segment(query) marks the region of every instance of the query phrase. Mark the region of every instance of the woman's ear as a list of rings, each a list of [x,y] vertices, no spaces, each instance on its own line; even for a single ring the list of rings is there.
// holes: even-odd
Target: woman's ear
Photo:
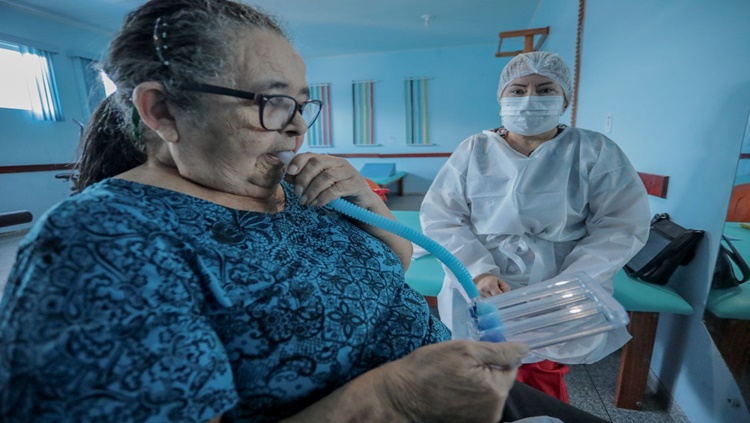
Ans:
[[[179,134],[174,116],[168,106],[166,92],[162,84],[152,81],[144,82],[136,86],[133,92],[132,101],[138,112],[141,120],[151,129],[159,135],[164,141],[175,143],[179,141]]]

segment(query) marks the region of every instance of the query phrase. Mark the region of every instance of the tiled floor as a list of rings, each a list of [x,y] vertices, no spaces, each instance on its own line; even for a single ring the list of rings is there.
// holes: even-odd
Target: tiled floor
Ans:
[[[670,403],[668,393],[655,393],[653,388],[644,398],[642,411],[634,411],[615,408],[614,403],[614,395],[619,367],[619,354],[615,353],[592,365],[574,365],[565,377],[572,405],[612,422],[621,423],[691,423],[674,403]],[[423,196],[418,195],[406,195],[401,197],[389,195],[387,203],[392,210],[419,210]],[[658,382],[651,384],[658,386]]]
[[[633,423],[690,423],[684,415],[674,404],[670,405],[667,395],[648,394],[644,401],[644,411],[633,411],[614,408],[613,404],[615,387],[619,363],[619,355],[614,354],[593,365],[583,365],[571,366],[571,370],[565,377],[567,383],[572,404],[593,414],[612,422]],[[5,283],[14,260],[17,246],[25,232],[16,232],[8,234],[0,234],[0,292]],[[422,200],[422,196],[406,195],[402,197],[389,197],[388,203],[389,207],[395,210],[418,210]]]

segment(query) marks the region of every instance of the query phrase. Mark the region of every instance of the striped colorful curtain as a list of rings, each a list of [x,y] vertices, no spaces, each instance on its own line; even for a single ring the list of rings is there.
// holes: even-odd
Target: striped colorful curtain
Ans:
[[[428,139],[427,122],[427,78],[407,78],[405,81],[405,100],[406,122],[406,141],[407,145],[429,145]]]
[[[353,109],[353,141],[354,145],[375,145],[373,121],[373,106],[374,102],[373,95],[373,87],[374,81],[361,81],[359,82],[353,82],[352,87]]]
[[[330,96],[330,83],[310,84],[310,98],[322,100],[323,104],[320,114],[316,122],[308,130],[307,135],[307,142],[309,147],[332,147],[331,107]]]

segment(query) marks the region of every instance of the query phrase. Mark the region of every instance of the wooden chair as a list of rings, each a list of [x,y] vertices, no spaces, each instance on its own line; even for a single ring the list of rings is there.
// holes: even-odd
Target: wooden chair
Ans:
[[[719,290],[711,290],[707,302],[705,320],[708,328],[721,355],[735,379],[740,380],[743,376],[750,360],[750,282],[745,282],[738,287]]]
[[[631,319],[627,329],[633,338],[622,348],[620,366],[615,394],[615,405],[619,408],[640,410],[646,389],[651,360],[658,322],[659,313],[669,313],[689,315],[694,312],[693,307],[670,287],[657,285],[643,282],[629,278],[623,269],[614,276],[614,297],[629,313]]]
[[[710,290],[706,306],[705,321],[711,335],[728,368],[736,379],[741,380],[750,361],[750,280],[736,287],[725,289],[714,289]],[[725,225],[723,233],[737,240],[732,243],[746,261],[750,261],[750,231],[733,222]]]

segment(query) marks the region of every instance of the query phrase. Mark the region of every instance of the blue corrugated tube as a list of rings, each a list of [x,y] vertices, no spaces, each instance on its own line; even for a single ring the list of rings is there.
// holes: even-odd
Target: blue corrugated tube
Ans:
[[[426,236],[400,223],[364,209],[340,198],[330,202],[328,205],[332,208],[341,213],[368,224],[391,232],[420,246],[432,254],[448,267],[451,272],[455,275],[469,297],[473,299],[479,297],[479,293],[475,286],[471,275],[462,263],[442,246]]]
[[[389,231],[420,246],[438,258],[456,277],[469,297],[476,300],[480,299],[480,295],[469,272],[462,263],[443,247],[428,237],[398,222],[391,220],[339,198],[332,201],[328,204],[334,210],[370,225]],[[276,156],[286,165],[290,163],[295,154],[291,151],[276,152]],[[490,308],[486,312],[495,311],[495,307]],[[485,314],[483,310],[478,310],[480,314]]]

